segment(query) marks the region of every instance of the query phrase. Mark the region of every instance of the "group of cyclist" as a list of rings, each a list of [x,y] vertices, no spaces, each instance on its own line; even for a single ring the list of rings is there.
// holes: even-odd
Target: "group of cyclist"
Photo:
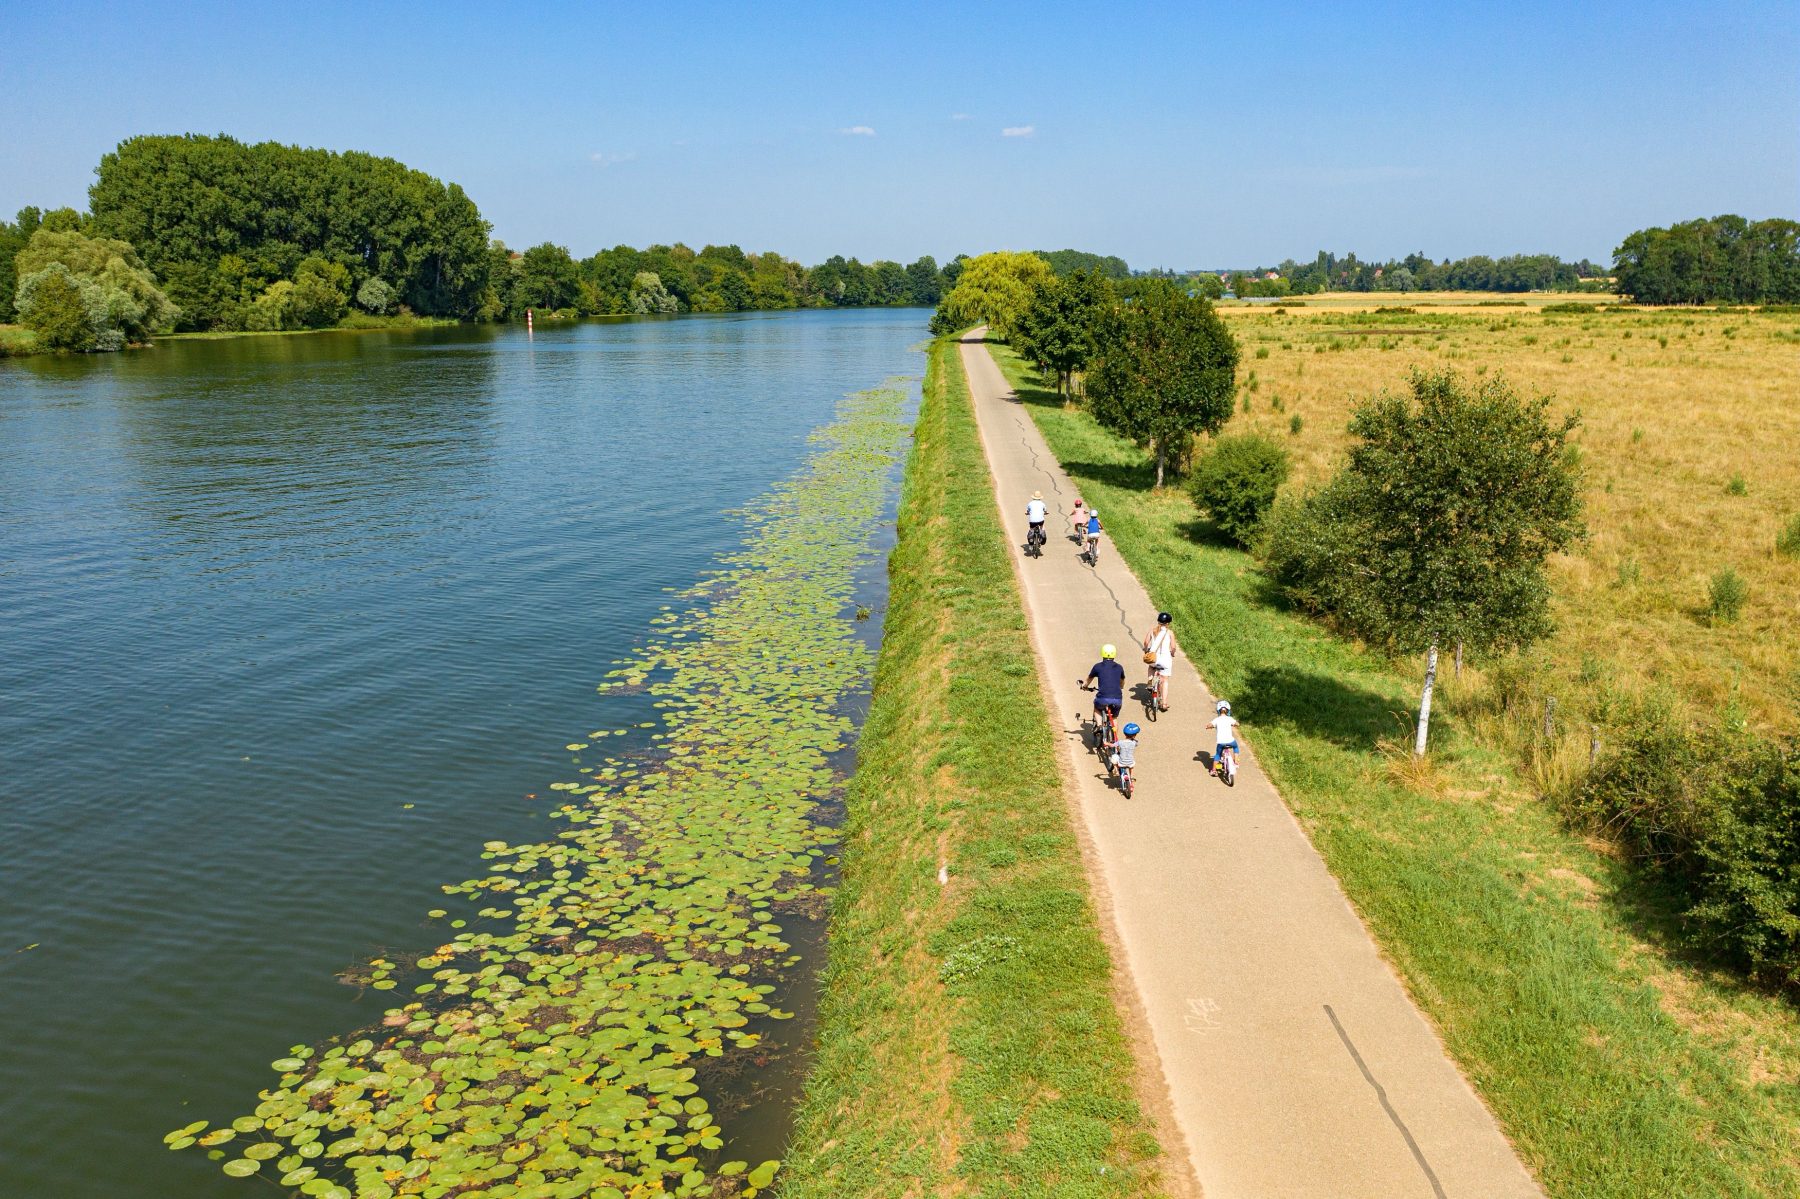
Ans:
[[[1141,726],[1131,721],[1118,728],[1116,721],[1123,708],[1126,670],[1117,660],[1116,646],[1107,643],[1081,686],[1095,688],[1093,706],[1097,740],[1128,792]],[[1143,641],[1143,657],[1148,669],[1148,706],[1159,712],[1168,711],[1167,690],[1176,648],[1171,613],[1159,612],[1156,627]],[[1235,782],[1238,726],[1228,701],[1218,700],[1210,727],[1214,730],[1213,770],[1228,782]],[[1091,563],[1097,561],[1098,543],[1102,531],[1097,510],[1077,498],[1071,519],[1072,527]],[[1041,547],[1047,540],[1045,525],[1049,514],[1041,493],[1035,491],[1026,508],[1029,545]]]

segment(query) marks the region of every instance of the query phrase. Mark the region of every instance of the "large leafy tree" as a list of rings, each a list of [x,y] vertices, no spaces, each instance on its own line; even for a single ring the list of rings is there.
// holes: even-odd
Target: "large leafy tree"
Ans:
[[[1163,485],[1168,461],[1181,455],[1194,435],[1216,433],[1233,414],[1237,344],[1208,301],[1191,295],[1167,280],[1146,280],[1131,302],[1108,310],[1099,330],[1096,352],[1085,380],[1088,406],[1098,423],[1148,448],[1155,458],[1157,488]]]
[[[1050,281],[1052,274],[1049,264],[1033,253],[999,251],[964,260],[954,286],[942,299],[932,321],[933,331],[942,333],[984,323],[995,337],[1010,341],[1035,292]]]
[[[1037,289],[1019,321],[1014,340],[1016,346],[1042,370],[1056,373],[1059,395],[1067,395],[1075,372],[1086,369],[1096,350],[1100,328],[1116,298],[1109,280],[1096,269],[1083,269],[1062,277],[1054,277]]]
[[[1568,440],[1580,417],[1551,418],[1548,397],[1525,399],[1497,377],[1473,387],[1450,372],[1413,374],[1406,394],[1382,393],[1357,408],[1349,426],[1356,442],[1345,467],[1325,488],[1278,520],[1267,550],[1276,579],[1301,597],[1326,608],[1349,631],[1397,652],[1426,652],[1426,669],[1416,730],[1415,753],[1425,752],[1439,645],[1462,643],[1480,651],[1526,647],[1551,632],[1545,561],[1583,535],[1579,466]]]

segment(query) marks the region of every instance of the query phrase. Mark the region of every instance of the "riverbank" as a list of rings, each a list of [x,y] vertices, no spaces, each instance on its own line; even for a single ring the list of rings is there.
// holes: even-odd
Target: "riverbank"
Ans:
[[[284,330],[216,330],[159,334],[149,341],[131,345],[128,349],[149,348],[159,341],[191,340],[200,341],[299,335],[351,331],[407,330],[453,326],[464,322],[443,318],[408,315],[380,316],[354,312],[337,324],[327,327]],[[19,325],[0,325],[0,358],[21,357],[59,352],[40,346],[35,332]]]
[[[1250,556],[1212,540],[1179,487],[1156,493],[1143,453],[1060,401],[1005,345],[994,352],[1058,460],[1105,515],[1111,542],[1162,605],[1174,613],[1183,645],[1213,688],[1233,701],[1263,765],[1414,996],[1550,1195],[1624,1198],[1663,1193],[1746,1196],[1795,1193],[1800,1102],[1790,1082],[1800,1064],[1800,1032],[1790,1006],[1686,959],[1666,937],[1670,917],[1624,863],[1565,827],[1549,807],[1534,800],[1509,756],[1475,741],[1473,689],[1449,682],[1441,718],[1434,711],[1434,769],[1419,773],[1382,743],[1402,731],[1418,687],[1410,662],[1396,663],[1336,639],[1272,602]]]
[[[783,1178],[783,1199],[930,1194],[948,1187],[975,1193],[1137,1197],[1164,1194],[1164,1157],[1134,1091],[1135,1066],[1114,1000],[1111,960],[1100,936],[1058,769],[1055,746],[967,392],[951,339],[933,343],[900,512],[900,540],[890,560],[890,594],[871,712],[859,742],[820,1018],[818,1049]]]

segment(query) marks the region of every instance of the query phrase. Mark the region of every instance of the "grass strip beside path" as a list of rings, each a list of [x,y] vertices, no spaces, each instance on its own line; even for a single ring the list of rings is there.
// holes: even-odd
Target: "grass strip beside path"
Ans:
[[[818,1053],[782,1178],[782,1199],[940,1194],[1082,1197],[1159,1195],[1160,1150],[1134,1097],[1134,1063],[1113,1002],[1111,964],[1099,933],[1057,766],[1056,748],[954,340],[933,343],[901,506],[899,542],[889,561],[890,597],[870,714],[859,742],[820,1018]]]
[[[1159,604],[1173,613],[1182,646],[1218,694],[1230,700],[1259,759],[1451,1050],[1551,1195],[1588,1198],[1800,1195],[1800,1027],[1784,1003],[1677,959],[1653,933],[1658,916],[1623,864],[1587,845],[1523,790],[1506,759],[1479,746],[1459,728],[1454,682],[1433,731],[1435,775],[1409,776],[1404,753],[1384,755],[1377,742],[1404,734],[1419,682],[1404,667],[1334,638],[1276,604],[1248,555],[1220,544],[1178,487],[1152,492],[1153,470],[1138,450],[1062,403],[1008,347],[989,346],[1083,497],[1101,509],[1110,539]]]

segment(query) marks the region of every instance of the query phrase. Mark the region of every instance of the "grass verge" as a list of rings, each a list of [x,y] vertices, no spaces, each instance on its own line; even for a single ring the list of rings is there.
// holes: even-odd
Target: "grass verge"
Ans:
[[[1067,807],[1029,639],[954,341],[934,342],[900,510],[900,538],[889,562],[890,597],[871,710],[859,743],[820,1019],[818,1052],[783,1175],[782,1199],[968,1194],[1069,1197],[1158,1195],[1161,1152],[1134,1097],[1132,1054],[1113,1004],[1111,964],[1099,933]]]
[[[1418,683],[1405,665],[1369,654],[1280,609],[1246,555],[1217,542],[1179,488],[1155,493],[1143,454],[1060,402],[1007,347],[991,347],[1066,470],[1105,513],[1109,537],[1160,605],[1174,612],[1184,646],[1215,690],[1232,701],[1265,768],[1459,1062],[1551,1195],[1589,1198],[1670,1195],[1800,1195],[1800,1023],[1789,1005],[1680,957],[1667,936],[1668,910],[1625,864],[1569,831],[1517,778],[1510,758],[1467,735],[1455,682],[1448,683],[1444,718],[1434,720],[1434,765],[1418,774],[1381,744],[1402,738]]]

